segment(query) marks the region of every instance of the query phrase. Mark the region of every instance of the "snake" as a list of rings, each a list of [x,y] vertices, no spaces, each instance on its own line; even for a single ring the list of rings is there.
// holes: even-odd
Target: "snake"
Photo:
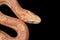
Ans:
[[[8,6],[14,13],[18,18],[15,18],[2,13],[0,9],[0,24],[1,24],[8,27],[13,29],[17,32],[17,36],[14,38],[10,36],[1,30],[0,31],[0,40],[28,40],[29,38],[29,30],[27,25],[26,24],[26,23],[33,24],[39,24],[41,22],[41,18],[37,15],[29,10],[22,8],[21,5],[16,1],[18,0],[0,0],[0,6],[4,4]]]

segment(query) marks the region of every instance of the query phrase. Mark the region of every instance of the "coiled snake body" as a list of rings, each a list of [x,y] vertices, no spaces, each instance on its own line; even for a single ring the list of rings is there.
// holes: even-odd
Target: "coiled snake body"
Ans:
[[[18,18],[11,17],[4,14],[0,11],[0,24],[1,24],[14,29],[14,31],[15,29],[18,34],[17,37],[13,38],[11,37],[7,34],[0,30],[0,40],[28,40],[29,34],[29,32],[27,26],[24,22],[33,24],[37,24],[41,22],[41,21],[40,17],[39,17],[32,12],[28,10],[24,9],[18,4],[17,0],[0,0],[0,7],[3,3],[4,4],[10,7],[11,9],[15,14]]]

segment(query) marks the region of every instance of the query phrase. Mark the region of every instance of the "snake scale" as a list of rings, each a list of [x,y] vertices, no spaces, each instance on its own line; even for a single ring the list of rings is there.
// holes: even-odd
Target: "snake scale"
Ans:
[[[4,4],[8,6],[9,8],[10,6],[10,8],[18,18],[11,17],[4,14],[0,11],[0,24],[4,25],[13,29],[18,33],[17,37],[14,38],[9,36],[9,35],[4,32],[0,30],[0,40],[28,40],[29,36],[29,31],[27,26],[24,22],[32,24],[37,24],[41,22],[41,18],[32,12],[26,9],[24,9],[18,4],[17,0],[0,0],[0,6]]]

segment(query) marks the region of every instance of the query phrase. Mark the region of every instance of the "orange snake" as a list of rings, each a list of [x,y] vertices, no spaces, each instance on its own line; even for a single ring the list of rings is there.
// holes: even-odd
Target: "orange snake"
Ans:
[[[4,14],[0,11],[0,24],[1,24],[14,29],[14,31],[15,29],[18,34],[17,37],[13,38],[11,37],[7,34],[0,30],[0,40],[28,40],[29,36],[29,31],[26,24],[24,22],[32,24],[37,24],[41,22],[41,18],[33,13],[33,12],[30,11],[22,8],[18,3],[17,0],[0,0],[0,7],[3,3],[4,4],[10,7],[10,8],[15,14],[18,18],[11,17]]]

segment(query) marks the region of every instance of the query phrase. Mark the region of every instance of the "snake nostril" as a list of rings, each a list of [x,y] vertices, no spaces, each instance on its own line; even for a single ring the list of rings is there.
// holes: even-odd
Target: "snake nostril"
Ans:
[[[13,29],[2,25],[0,25],[0,30],[8,34],[8,35],[12,37],[16,37],[17,36],[17,32]]]
[[[8,6],[4,4],[0,6],[0,11],[5,14],[9,16],[11,16],[17,18],[13,11],[8,7],[10,6]]]

